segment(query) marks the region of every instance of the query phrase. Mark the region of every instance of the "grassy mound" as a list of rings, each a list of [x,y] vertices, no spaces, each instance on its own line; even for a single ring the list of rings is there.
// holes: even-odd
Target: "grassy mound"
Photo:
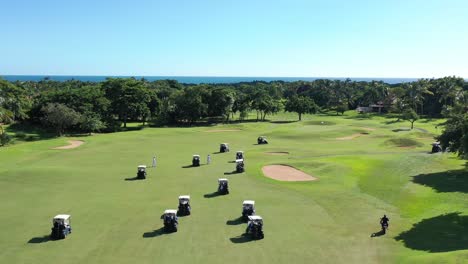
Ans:
[[[424,144],[416,140],[409,138],[393,138],[385,141],[385,144],[388,145],[399,147],[420,147],[424,145]]]

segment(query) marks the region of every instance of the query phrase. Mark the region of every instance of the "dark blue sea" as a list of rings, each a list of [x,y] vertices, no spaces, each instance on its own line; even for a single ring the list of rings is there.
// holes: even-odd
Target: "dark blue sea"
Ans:
[[[242,82],[263,81],[267,82],[276,81],[283,81],[287,82],[300,81],[313,81],[319,79],[346,80],[346,78],[336,77],[260,77],[219,77],[197,76],[95,76],[51,75],[0,75],[0,77],[8,81],[40,81],[46,78],[50,80],[59,81],[76,80],[94,82],[100,82],[105,81],[107,77],[122,78],[134,77],[138,79],[144,78],[150,81],[171,79],[169,80],[176,80],[181,83],[192,84],[211,83],[237,83]],[[389,84],[393,84],[407,82],[415,81],[419,78],[349,78],[354,81],[382,81]]]

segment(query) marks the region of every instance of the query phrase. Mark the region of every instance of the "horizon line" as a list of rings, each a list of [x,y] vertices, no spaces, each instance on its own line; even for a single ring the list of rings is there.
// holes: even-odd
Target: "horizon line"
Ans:
[[[52,76],[65,76],[98,77],[171,77],[194,78],[312,78],[335,79],[341,79],[345,78],[354,79],[360,78],[365,79],[370,79],[374,78],[379,79],[435,79],[447,77],[459,77],[468,80],[468,77],[459,76],[455,75],[446,75],[442,77],[363,77],[361,76],[357,77],[343,76],[339,77],[335,76],[229,76],[225,75],[221,76],[211,75],[114,75],[110,74],[108,75],[104,74],[99,75],[91,74],[45,74],[0,74],[0,78],[2,76],[43,76],[47,77]]]

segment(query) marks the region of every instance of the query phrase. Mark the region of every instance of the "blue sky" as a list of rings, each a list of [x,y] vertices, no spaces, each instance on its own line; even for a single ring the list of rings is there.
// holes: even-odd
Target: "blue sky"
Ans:
[[[132,1],[88,0],[72,1],[60,0],[1,0],[0,33],[0,75],[20,74],[71,75],[141,75],[190,76],[361,77],[437,77],[451,75],[468,78],[468,0],[384,0],[378,1],[346,0],[238,0],[234,1],[222,0],[136,0]]]

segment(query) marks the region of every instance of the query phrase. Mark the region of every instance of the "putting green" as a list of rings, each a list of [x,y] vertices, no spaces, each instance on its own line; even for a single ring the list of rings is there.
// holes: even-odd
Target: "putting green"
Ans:
[[[77,148],[64,151],[51,150],[55,147],[66,145],[69,139],[63,138],[23,143],[0,149],[0,224],[2,228],[0,239],[0,263],[218,263],[463,263],[468,257],[468,180],[464,162],[449,154],[429,154],[431,138],[441,130],[435,128],[436,121],[417,121],[414,127],[426,130],[402,131],[409,123],[390,122],[381,116],[362,120],[350,112],[343,116],[305,116],[302,122],[280,122],[295,120],[295,115],[282,114],[275,117],[276,123],[246,123],[206,128],[148,128],[138,131],[96,135],[85,138],[86,143]],[[180,218],[179,232],[171,234],[162,233],[160,216],[164,210],[177,208],[177,197],[183,194],[191,195],[193,212],[191,216]],[[247,224],[239,222],[243,200],[256,200],[256,213],[264,218],[265,239],[254,242],[243,236]],[[320,180],[305,182],[280,182],[263,176],[261,167],[274,164],[287,164],[311,175],[319,175]],[[48,241],[52,217],[59,213],[72,214],[73,233],[64,241]],[[150,165],[155,154],[157,158],[157,168],[148,168],[148,179],[143,181],[124,181],[136,175],[137,165]],[[379,230],[379,219],[385,213],[391,218],[388,235],[370,237]],[[238,149],[245,152],[245,173],[235,175],[235,153]],[[230,195],[220,196],[215,194],[218,178],[229,178]],[[192,154],[201,154],[202,167],[190,168]],[[231,153],[217,153],[221,142],[230,142]],[[269,145],[255,145],[258,135],[268,136]],[[397,147],[409,139],[419,142],[408,149]],[[336,139],[363,132],[369,133],[349,141]],[[206,130],[236,130],[243,132],[199,133]],[[294,155],[265,155],[265,152],[290,152]],[[205,164],[208,153],[212,159],[210,166]],[[327,125],[316,124],[316,119]]]

